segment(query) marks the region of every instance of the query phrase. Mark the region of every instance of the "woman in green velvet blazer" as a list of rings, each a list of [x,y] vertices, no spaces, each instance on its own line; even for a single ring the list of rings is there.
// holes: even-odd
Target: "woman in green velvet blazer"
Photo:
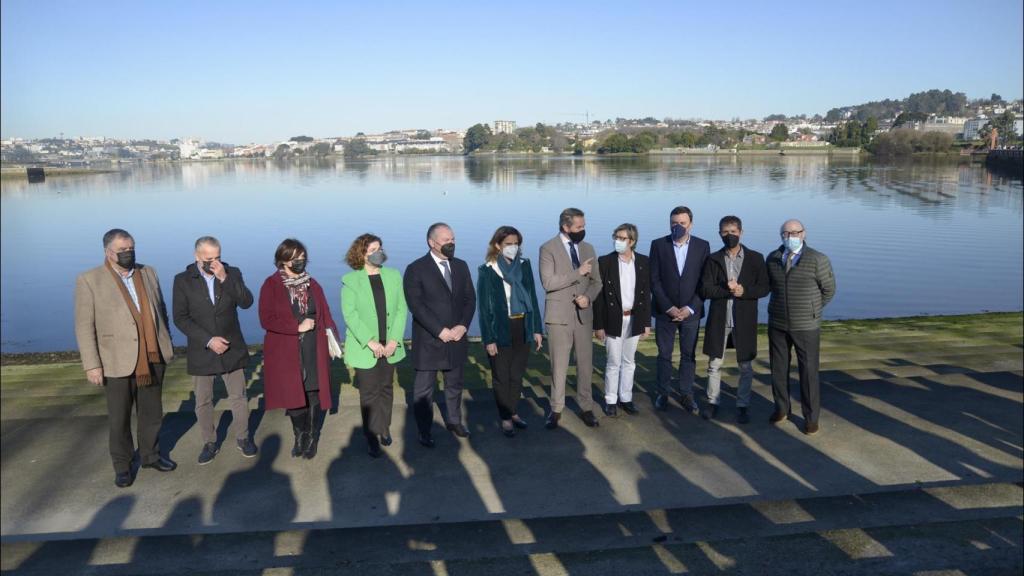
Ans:
[[[353,270],[342,277],[341,303],[346,327],[344,357],[346,364],[355,370],[355,386],[359,389],[363,431],[367,439],[369,454],[373,457],[381,456],[381,446],[391,446],[390,428],[393,399],[394,366],[406,356],[403,342],[407,313],[401,274],[397,270],[382,267],[386,257],[380,238],[371,234],[363,234],[354,240],[345,258]]]
[[[532,268],[529,261],[521,255],[522,234],[512,226],[501,226],[494,234],[489,244],[485,263],[479,267],[477,286],[478,319],[481,331],[481,338],[487,352],[492,371],[492,386],[497,404],[503,433],[509,437],[514,437],[517,428],[524,429],[528,426],[516,413],[531,342],[540,350],[543,338],[541,315],[537,299]]]

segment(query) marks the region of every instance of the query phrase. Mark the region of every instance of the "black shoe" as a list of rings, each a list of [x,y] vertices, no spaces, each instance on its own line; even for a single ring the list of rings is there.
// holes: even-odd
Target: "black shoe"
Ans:
[[[451,432],[456,436],[462,438],[467,438],[470,436],[469,432],[464,425],[460,424],[447,424],[446,429]]]
[[[696,416],[700,415],[700,410],[699,406],[695,401],[692,396],[685,395],[681,398],[680,403],[683,409],[693,415]]]
[[[174,462],[160,456],[156,461],[142,465],[143,468],[148,468],[163,472],[169,472],[175,470],[177,466]]]
[[[548,417],[545,424],[546,429],[553,430],[559,427],[560,413],[558,412],[551,412]]]
[[[738,410],[737,422],[741,424],[745,424],[750,422],[750,418],[748,412],[748,407],[739,407]]]
[[[620,403],[620,406],[624,412],[631,415],[635,415],[639,412],[632,401]]]
[[[367,438],[369,446],[368,447],[368,452],[369,456],[373,458],[377,458],[381,457],[382,453],[381,447],[379,442],[375,436]]]
[[[514,427],[519,429],[524,430],[528,428],[527,422],[521,419],[515,419],[515,417],[512,421]]]
[[[420,434],[418,440],[421,445],[427,448],[435,448],[435,442],[430,434]]]
[[[654,406],[657,410],[664,411],[668,410],[668,396],[664,394],[658,394],[655,399]]]
[[[718,414],[718,405],[710,404],[702,413],[702,417],[706,420],[712,420],[716,418]]]
[[[778,425],[783,423],[788,420],[788,415],[779,411],[776,411],[770,416],[769,423]]]
[[[614,418],[618,416],[616,404],[608,404],[603,409],[604,413],[609,417]]]
[[[389,433],[388,435],[382,436],[380,438],[380,444],[385,447],[390,446],[392,445],[393,441],[393,440]]]
[[[251,439],[245,437],[245,439],[236,439],[236,446],[241,452],[244,457],[248,458],[252,458],[256,456],[258,452],[257,447]]]
[[[599,421],[591,411],[585,411],[581,413],[581,418],[587,427],[595,427],[599,426]]]
[[[207,464],[213,460],[219,451],[219,448],[215,442],[210,442],[205,444],[198,458],[198,464],[203,465]]]
[[[819,427],[818,423],[814,422],[806,422],[804,432],[807,435],[813,435],[819,432]]]
[[[514,438],[516,435],[516,428],[513,426],[509,426],[507,427],[503,425],[501,427],[503,435],[509,438]]]
[[[131,486],[133,483],[133,478],[131,472],[127,472],[123,473],[117,473],[115,477],[115,485],[120,488],[125,488]]]

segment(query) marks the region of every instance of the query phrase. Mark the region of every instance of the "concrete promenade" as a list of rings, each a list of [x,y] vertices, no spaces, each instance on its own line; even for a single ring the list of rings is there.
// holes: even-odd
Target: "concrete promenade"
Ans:
[[[212,464],[197,466],[200,443],[183,359],[174,361],[165,386],[162,447],[180,467],[170,474],[141,469],[132,488],[114,488],[102,394],[86,382],[78,364],[2,367],[0,535],[3,573],[174,574],[461,574],[787,573],[805,574],[910,573],[992,574],[1021,572],[1024,429],[1024,316],[1013,314],[831,322],[823,329],[821,433],[803,435],[797,400],[790,423],[772,427],[766,339],[762,336],[749,425],[735,423],[735,362],[726,359],[724,406],[715,422],[684,414],[674,402],[667,413],[652,410],[655,350],[651,339],[638,352],[636,416],[602,417],[598,429],[589,429],[567,411],[557,432],[543,429],[550,372],[545,354],[532,356],[520,411],[531,425],[512,440],[500,435],[482,346],[473,346],[465,404],[472,438],[462,441],[443,431],[437,412],[434,450],[419,447],[406,399],[412,375],[407,365],[400,369],[392,431],[395,441],[380,460],[369,459],[361,433],[357,394],[342,363],[335,362],[341,410],[326,417],[318,457],[311,461],[290,458],[291,428],[283,412],[262,412],[259,356],[250,368],[251,423],[260,455],[245,460],[228,439]],[[595,398],[602,388],[603,348],[595,343]],[[218,411],[220,437],[227,435],[231,413]],[[706,357],[698,360],[698,386],[702,392]]]

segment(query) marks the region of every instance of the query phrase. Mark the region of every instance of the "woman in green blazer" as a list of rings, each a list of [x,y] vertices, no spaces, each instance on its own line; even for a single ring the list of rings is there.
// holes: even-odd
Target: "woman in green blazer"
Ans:
[[[392,442],[389,428],[392,414],[394,366],[405,357],[403,342],[407,313],[401,274],[396,270],[383,267],[386,257],[380,237],[370,234],[364,234],[354,239],[345,259],[353,270],[342,277],[341,303],[346,327],[344,357],[346,364],[355,370],[355,384],[359,391],[364,435],[367,439],[369,454],[374,458],[381,456],[381,446],[390,446]]]
[[[489,244],[485,263],[479,267],[477,287],[481,337],[488,355],[492,373],[492,384],[498,408],[503,433],[510,438],[515,436],[516,428],[524,429],[528,426],[516,413],[529,353],[529,344],[532,340],[539,352],[543,341],[541,317],[537,299],[531,263],[521,255],[522,234],[510,225],[497,228]]]

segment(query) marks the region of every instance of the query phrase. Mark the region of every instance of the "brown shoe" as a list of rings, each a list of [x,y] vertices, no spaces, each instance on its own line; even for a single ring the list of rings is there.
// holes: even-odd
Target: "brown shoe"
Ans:
[[[804,432],[808,435],[812,435],[816,434],[819,430],[819,425],[815,421],[806,423]]]
[[[776,411],[770,416],[769,423],[774,424],[780,424],[786,422],[788,418],[787,414],[777,411]]]

